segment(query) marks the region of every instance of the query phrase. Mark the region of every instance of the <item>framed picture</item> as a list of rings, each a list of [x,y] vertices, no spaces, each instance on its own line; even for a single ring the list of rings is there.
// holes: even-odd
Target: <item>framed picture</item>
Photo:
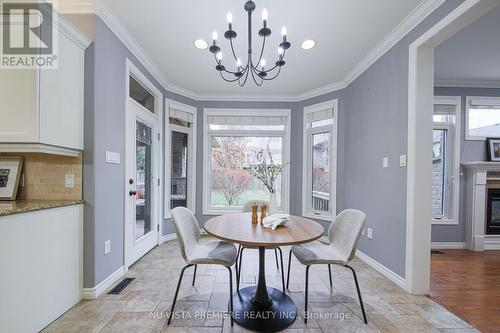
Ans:
[[[496,161],[500,162],[500,139],[487,138],[487,146],[488,160],[491,161]]]
[[[23,157],[0,157],[0,200],[14,200],[16,199],[23,163]]]

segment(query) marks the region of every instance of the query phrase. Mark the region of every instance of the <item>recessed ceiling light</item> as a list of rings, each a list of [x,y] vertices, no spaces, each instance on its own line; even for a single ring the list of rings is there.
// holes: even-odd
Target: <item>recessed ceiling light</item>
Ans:
[[[309,39],[302,42],[301,47],[302,49],[307,50],[311,49],[315,47],[316,43],[314,40],[310,39]]]
[[[203,49],[201,50],[207,49],[208,45],[206,41],[202,39],[198,39],[194,41],[194,46],[199,49]]]

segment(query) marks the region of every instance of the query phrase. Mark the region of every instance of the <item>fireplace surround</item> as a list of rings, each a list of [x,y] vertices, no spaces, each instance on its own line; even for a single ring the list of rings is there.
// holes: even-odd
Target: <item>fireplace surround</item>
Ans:
[[[465,236],[466,248],[474,251],[495,250],[500,250],[500,162],[466,162],[462,164],[466,172],[465,174],[466,194],[466,211]],[[488,223],[490,216],[493,223]]]

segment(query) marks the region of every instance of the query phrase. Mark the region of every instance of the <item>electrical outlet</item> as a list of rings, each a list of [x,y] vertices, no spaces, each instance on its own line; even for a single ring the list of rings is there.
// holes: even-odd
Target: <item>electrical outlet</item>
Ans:
[[[111,242],[112,241],[108,240],[106,242],[105,240],[104,247],[104,254],[106,255],[110,253],[111,249]]]
[[[373,239],[373,232],[372,228],[367,228],[367,238],[369,239]]]
[[[73,174],[65,174],[65,188],[74,188],[75,186],[75,175]]]
[[[407,156],[405,155],[400,155],[400,167],[406,167],[407,165]]]
[[[383,164],[383,168],[388,168],[388,157],[384,157],[383,159],[383,163],[381,164]]]

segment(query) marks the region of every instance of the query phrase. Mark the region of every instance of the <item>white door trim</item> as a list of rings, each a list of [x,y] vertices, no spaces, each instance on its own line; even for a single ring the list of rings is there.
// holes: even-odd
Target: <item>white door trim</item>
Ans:
[[[127,222],[130,217],[130,210],[127,209],[129,197],[128,193],[129,189],[128,180],[132,171],[128,162],[128,152],[132,143],[128,141],[129,134],[126,130],[131,127],[130,120],[130,106],[137,106],[141,108],[143,107],[135,101],[129,98],[129,76],[132,76],[140,83],[154,96],[155,100],[154,114],[145,109],[143,117],[146,120],[154,121],[153,139],[157,146],[156,150],[157,160],[155,164],[155,176],[157,185],[156,195],[153,202],[156,206],[155,213],[152,222],[152,228],[158,229],[156,240],[156,244],[160,244],[163,227],[162,205],[163,201],[162,181],[163,167],[162,155],[163,147],[162,141],[163,133],[162,123],[163,117],[163,94],[127,57],[126,61],[125,72],[125,148],[123,163],[125,163],[124,210],[124,245],[123,249],[124,257],[124,267],[126,272],[129,266],[134,263],[129,260],[130,256],[129,252],[133,244],[130,241],[129,236],[131,232],[129,224]]]
[[[410,45],[409,50],[408,134],[407,200],[406,257],[406,267],[405,278],[407,291],[413,294],[428,294],[430,289],[430,277],[431,221],[432,217],[431,208],[431,158],[430,149],[432,142],[432,125],[434,74],[434,48],[477,19],[482,15],[500,3],[500,0],[465,0],[464,2]]]

